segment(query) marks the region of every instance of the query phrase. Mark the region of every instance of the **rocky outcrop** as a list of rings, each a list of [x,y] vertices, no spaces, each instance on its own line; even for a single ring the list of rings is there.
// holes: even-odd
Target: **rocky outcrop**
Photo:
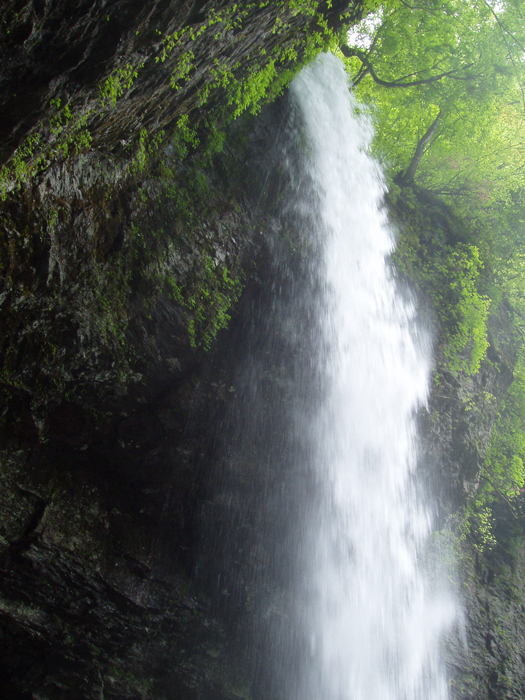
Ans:
[[[258,75],[274,95],[290,76],[289,70],[325,31],[302,3],[160,2],[137,3],[132,0],[107,3],[11,2],[2,14],[0,97],[3,115],[0,230],[2,406],[0,490],[0,694],[8,699],[173,698],[180,700],[268,697],[262,630],[257,651],[247,652],[245,630],[251,623],[247,584],[231,607],[215,605],[217,557],[198,559],[198,540],[207,508],[215,513],[208,522],[220,522],[218,504],[210,504],[207,486],[217,455],[217,434],[236,394],[235,363],[225,360],[224,348],[239,348],[245,336],[242,319],[258,304],[270,303],[261,290],[267,284],[284,288],[296,255],[288,244],[281,268],[273,268],[275,243],[247,192],[260,186],[249,161],[259,160],[267,145],[264,123],[253,133],[253,118],[244,116],[228,127],[230,114],[255,105]],[[267,565],[266,555],[256,547],[256,508],[246,519],[245,575]],[[348,3],[320,3],[324,27],[335,27]],[[198,562],[207,561],[208,571],[198,571]]]
[[[333,29],[340,24],[342,14],[350,9],[356,15],[360,4],[341,1],[331,2],[253,2],[242,5],[225,0],[127,0],[87,2],[80,0],[64,5],[62,0],[9,0],[4,4],[0,31],[0,104],[3,116],[0,132],[0,165],[4,164],[29,133],[53,144],[59,144],[62,127],[90,130],[91,150],[110,160],[126,160],[126,146],[146,127],[150,136],[163,129],[173,131],[179,115],[191,113],[193,121],[202,118],[201,106],[228,100],[225,85],[263,69],[269,61],[279,59],[276,74],[292,66],[305,53],[305,31],[321,32],[317,17]],[[56,154],[46,151],[46,158],[51,161]],[[68,112],[59,112],[68,104]]]
[[[177,358],[195,344],[208,345],[238,290],[237,279],[243,249],[239,241],[226,246],[230,226],[236,226],[234,194],[223,180],[233,179],[226,168],[216,174],[218,189],[203,172],[202,164],[189,165],[185,155],[192,148],[197,159],[210,161],[224,135],[225,119],[250,108],[256,108],[268,88],[268,99],[283,86],[311,43],[322,42],[324,29],[308,11],[287,3],[238,4],[225,2],[120,3],[79,4],[73,13],[58,3],[11,3],[3,16],[4,59],[0,81],[0,103],[15,119],[4,123],[4,166],[0,174],[3,203],[0,221],[1,310],[3,386],[22,400],[28,390],[34,400],[51,394],[75,396],[83,383],[96,384],[109,393],[134,383],[146,366],[158,364],[151,319],[158,311],[169,319],[176,317],[179,339],[164,357]],[[321,16],[330,26],[347,4],[328,3]],[[205,291],[214,298],[207,304],[201,299]]]
[[[512,381],[512,359],[504,342],[504,309],[492,321],[491,345],[478,373],[472,376],[454,377],[448,372],[438,370],[428,407],[421,415],[422,440],[422,470],[437,507],[437,524],[446,543],[439,551],[449,557],[447,572],[461,606],[462,613],[458,628],[445,644],[444,653],[450,680],[450,693],[452,700],[516,700],[524,696],[523,661],[525,630],[523,573],[525,564],[524,503],[521,495],[511,501],[499,496],[485,522],[471,524],[465,517],[469,504],[476,499],[483,473],[484,462],[494,423],[506,392]]]
[[[211,615],[202,592],[197,597],[191,583],[195,534],[193,519],[214,435],[215,416],[230,399],[228,379],[216,374],[206,381],[202,359],[187,349],[186,354],[161,351],[173,347],[172,331],[185,332],[177,324],[177,309],[172,301],[160,302],[152,324],[160,330],[156,337],[149,331],[160,359],[129,391],[120,396],[86,389],[85,400],[54,395],[50,401],[27,414],[24,403],[11,402],[12,418],[7,420],[3,432],[1,519],[1,569],[0,614],[2,621],[2,670],[8,680],[3,688],[4,697],[81,698],[233,697],[237,683],[246,687],[245,669],[237,669],[238,654],[229,657],[229,641],[219,621]],[[241,226],[234,230],[239,241],[243,232]],[[107,376],[98,381],[107,387]]]
[[[431,502],[435,505],[435,532],[431,540],[445,569],[440,579],[454,588],[463,612],[458,629],[446,642],[443,651],[450,678],[450,697],[454,700],[498,700],[524,697],[522,659],[525,640],[522,574],[524,562],[523,500],[521,495],[508,496],[497,488],[486,462],[487,452],[493,431],[513,380],[520,340],[513,329],[512,310],[503,300],[487,319],[487,354],[475,374],[468,371],[470,344],[458,349],[454,358],[446,348],[457,321],[443,312],[452,299],[446,277],[440,275],[446,253],[476,242],[475,235],[454,212],[434,195],[415,186],[401,191],[390,207],[393,220],[403,233],[396,253],[399,277],[417,286],[424,319],[434,318],[434,369],[427,406],[419,412],[420,438],[420,472]],[[494,490],[487,498],[488,485]]]
[[[448,643],[447,654],[451,676],[452,695],[459,700],[474,698],[482,700],[516,700],[524,696],[525,688],[523,673],[523,653],[525,634],[524,595],[523,578],[525,558],[523,527],[519,521],[515,521],[509,512],[499,512],[497,516],[498,524],[495,530],[498,543],[493,550],[482,554],[464,542],[463,550],[460,593],[462,598],[465,612],[464,628],[458,638]]]
[[[443,358],[438,362],[428,406],[420,415],[421,430],[424,437],[421,458],[422,467],[443,521],[467,502],[478,490],[484,461],[496,417],[503,398],[512,381],[512,370],[491,345],[485,359],[476,375],[454,375],[447,370]]]

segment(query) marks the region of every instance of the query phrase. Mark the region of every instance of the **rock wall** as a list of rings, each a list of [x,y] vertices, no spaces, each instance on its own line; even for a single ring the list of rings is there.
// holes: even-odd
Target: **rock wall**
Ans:
[[[444,644],[443,651],[450,677],[450,697],[454,700],[508,700],[524,697],[522,661],[525,638],[522,573],[525,562],[524,504],[521,495],[511,501],[496,493],[491,513],[485,512],[486,521],[471,506],[478,496],[484,475],[484,464],[493,428],[507,391],[511,385],[519,341],[513,334],[508,308],[503,304],[488,319],[489,348],[478,372],[451,371],[446,359],[443,337],[435,308],[419,287],[423,321],[434,317],[433,329],[435,366],[428,405],[420,413],[420,472],[431,503],[435,504],[435,531],[429,547],[444,564],[439,574],[455,591],[463,612],[458,628]],[[419,265],[432,264],[444,247],[467,241],[469,234],[463,222],[445,205],[429,193],[415,189],[407,195],[403,194],[391,208],[392,218],[402,232],[423,243],[418,252],[424,256]]]
[[[11,390],[2,434],[1,559],[2,668],[5,679],[4,697],[79,698],[162,698],[233,697],[238,673],[243,687],[248,683],[227,650],[228,642],[220,622],[210,616],[205,598],[196,598],[190,580],[194,539],[193,518],[213,438],[216,415],[229,399],[227,378],[205,373],[209,357],[189,344],[186,319],[175,298],[158,294],[148,316],[136,314],[125,341],[148,352],[148,361],[139,358],[143,371],[127,370],[134,381],[115,382],[115,355],[102,345],[93,365],[75,349],[75,329],[64,303],[63,342],[71,342],[77,368],[67,382],[79,382],[76,392],[52,380],[48,391],[41,387],[36,399],[30,386]],[[244,211],[231,211],[229,206],[198,233],[209,236],[225,256],[234,243],[246,248],[253,238],[253,223]],[[55,307],[39,318],[44,337],[47,323],[56,322]],[[31,355],[25,350],[25,368],[32,368]]]
[[[233,367],[221,353],[234,338],[242,343],[241,320],[277,271],[272,272],[270,234],[248,193],[261,187],[251,162],[259,159],[268,135],[246,115],[227,127],[232,112],[249,107],[250,77],[270,75],[270,96],[281,89],[311,42],[336,26],[349,3],[321,3],[319,16],[293,3],[171,2],[13,2],[2,11],[0,94],[2,113],[0,232],[0,343],[2,408],[0,490],[0,696],[10,699],[171,698],[181,700],[269,697],[263,682],[265,659],[244,649],[242,619],[236,624],[214,604],[211,576],[196,574],[196,545],[206,502],[206,485],[216,451],[217,431],[235,393]],[[224,149],[209,143],[224,138]]]
[[[525,632],[523,573],[525,564],[524,502],[521,496],[511,502],[501,498],[489,518],[492,530],[490,542],[465,519],[465,510],[476,495],[482,477],[484,461],[492,429],[502,400],[512,380],[512,369],[503,358],[495,329],[487,357],[476,376],[457,378],[442,370],[432,392],[428,408],[420,418],[423,437],[422,462],[427,483],[437,505],[437,524],[441,531],[437,537],[442,539],[439,556],[446,558],[447,574],[460,602],[462,614],[458,627],[443,649],[449,673],[451,699],[456,700],[517,700],[525,695],[523,668]],[[494,322],[501,327],[501,314]]]

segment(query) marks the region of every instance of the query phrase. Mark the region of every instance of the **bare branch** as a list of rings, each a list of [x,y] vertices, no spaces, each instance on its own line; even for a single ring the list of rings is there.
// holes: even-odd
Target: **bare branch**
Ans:
[[[357,57],[366,68],[368,73],[376,83],[384,87],[393,88],[406,88],[433,83],[441,80],[446,77],[461,80],[471,80],[475,76],[458,76],[457,73],[472,68],[474,64],[469,64],[465,66],[422,79],[407,82],[402,79],[391,81],[386,81],[379,78],[376,73],[366,54],[358,48],[351,48],[343,45],[339,48],[346,58]],[[361,79],[365,76],[361,76]]]
[[[509,55],[520,91],[521,95],[524,112],[525,112],[525,95],[522,83],[519,78],[519,72],[516,66],[510,47],[506,38],[505,34],[509,35],[521,50],[525,52],[525,48],[523,46],[516,38],[503,24],[496,13],[487,1],[485,0],[485,4],[495,19],[500,29],[503,33],[503,39],[508,50]]]
[[[510,36],[520,49],[525,52],[525,48],[518,40],[513,33],[509,31],[501,21],[498,15],[486,0],[484,3],[494,17],[497,23],[503,32]]]

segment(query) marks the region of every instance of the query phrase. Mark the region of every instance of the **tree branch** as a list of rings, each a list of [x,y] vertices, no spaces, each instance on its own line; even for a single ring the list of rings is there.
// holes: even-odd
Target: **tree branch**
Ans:
[[[486,0],[485,0],[485,4],[494,17],[500,29],[503,33],[503,39],[508,50],[510,59],[512,64],[521,95],[523,108],[525,113],[525,96],[524,91],[514,59],[512,52],[504,34],[508,34],[521,50],[525,52],[525,48],[517,39],[503,24],[494,10]]]
[[[394,81],[386,81],[379,78],[376,73],[366,54],[359,49],[341,45],[340,50],[346,58],[357,57],[366,68],[367,72],[378,85],[390,88],[406,88],[421,85],[434,83],[446,77],[462,80],[468,80],[473,78],[468,76],[460,77],[455,74],[463,70],[467,70],[473,66],[473,63],[467,65],[460,68],[445,72],[428,78],[405,82],[403,79]],[[361,76],[360,80],[365,77]]]
[[[503,493],[501,491],[495,484],[486,474],[482,474],[481,478],[485,480],[493,487],[496,492],[500,497],[508,506],[512,515],[515,520],[519,520],[523,519],[523,515],[517,515],[516,511],[513,505],[508,497]]]
[[[485,4],[495,19],[497,23],[503,32],[509,35],[521,50],[525,52],[525,48],[518,40],[512,32],[507,29],[503,24],[499,18],[497,14],[487,1],[485,0]]]
[[[404,0],[400,0],[401,4],[402,4],[409,9],[414,10],[421,10],[426,12],[435,16],[438,13],[436,12],[430,8],[425,6],[411,5],[407,2]]]
[[[433,138],[439,126],[441,118],[441,113],[440,111],[423,136],[419,140],[413,157],[407,169],[397,180],[400,185],[406,185],[412,183],[414,180],[415,173],[423,155]]]

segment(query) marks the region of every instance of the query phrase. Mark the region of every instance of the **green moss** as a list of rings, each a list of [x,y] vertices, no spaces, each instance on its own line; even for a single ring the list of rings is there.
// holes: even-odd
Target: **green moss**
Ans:
[[[191,317],[188,327],[191,347],[201,346],[208,351],[219,331],[227,326],[231,318],[228,312],[233,304],[237,301],[241,290],[241,282],[239,278],[232,278],[226,266],[215,264],[210,256],[205,256],[197,284],[186,299],[185,304],[190,311]]]
[[[9,191],[19,189],[54,161],[66,158],[89,150],[92,142],[92,136],[87,126],[92,113],[88,110],[74,116],[71,111],[69,103],[61,108],[61,99],[51,100],[51,107],[55,109],[54,114],[44,121],[40,129],[28,135],[24,141],[16,150],[12,157],[0,170],[0,199],[4,201]]]
[[[221,151],[230,122],[258,112],[262,106],[280,94],[296,73],[322,50],[336,45],[336,39],[318,12],[319,2],[283,2],[236,4],[209,13],[205,21],[164,37],[157,31],[159,43],[145,52],[158,63],[158,71],[176,92],[184,90],[195,76],[195,58],[203,46],[220,56],[197,81],[192,113],[175,114],[169,133],[147,121],[126,136],[126,143],[116,143],[119,178],[105,167],[96,172],[97,184],[82,194],[82,210],[93,213],[94,230],[90,252],[80,262],[77,278],[66,291],[51,268],[45,292],[37,281],[20,293],[32,298],[33,310],[25,315],[29,326],[34,319],[46,324],[47,343],[38,345],[39,376],[25,377],[24,347],[4,344],[2,378],[6,392],[30,389],[39,396],[56,392],[64,396],[78,394],[82,390],[68,373],[73,365],[78,369],[80,340],[82,334],[82,363],[101,363],[115,382],[125,384],[139,360],[130,355],[128,339],[130,321],[136,313],[152,319],[156,303],[167,294],[173,303],[178,304],[186,321],[188,344],[208,351],[220,330],[226,327],[242,288],[239,262],[231,255],[218,261],[213,241],[206,240],[210,209],[217,204],[210,189],[207,171]],[[46,115],[0,171],[0,199],[41,177],[52,165],[92,149],[92,131],[98,138],[133,91],[145,79],[145,66],[154,71],[154,61],[137,63],[132,60],[124,62],[95,86],[94,98],[79,109],[74,98],[57,97],[48,107]],[[50,244],[63,246],[64,227],[72,225],[75,210],[58,201],[49,201],[45,217],[30,215],[22,236],[4,235],[0,254],[8,285],[13,283],[17,272],[32,257],[39,258],[48,254]],[[266,7],[275,19],[271,31],[283,39],[270,42],[267,50],[257,47],[242,65],[221,49],[244,39],[245,24],[251,13]],[[66,342],[51,320],[59,313],[73,322]],[[19,331],[14,312],[5,325],[6,336],[15,337]],[[23,230],[6,209],[4,231]],[[297,29],[301,22],[289,23],[290,9],[294,15],[303,13],[305,29]],[[192,260],[193,269],[178,269],[173,260]],[[120,201],[121,187],[127,192],[136,187],[136,197]],[[220,197],[220,206],[227,210],[235,200]],[[39,331],[35,329],[30,341],[38,344]],[[67,357],[58,354],[67,345]],[[47,306],[37,306],[43,298]]]
[[[118,99],[124,95],[133,85],[140,71],[145,66],[143,62],[134,68],[129,62],[124,66],[118,66],[115,70],[105,81],[100,87],[100,101],[103,107],[108,106],[115,107]]]
[[[320,51],[336,47],[337,40],[318,11],[319,2],[312,0],[302,1],[283,0],[277,4],[278,10],[272,30],[274,34],[287,34],[284,43],[276,43],[268,54],[257,49],[247,64],[216,58],[198,92],[198,101],[201,106],[208,105],[212,94],[223,91],[226,110],[219,109],[211,121],[236,118],[246,111],[257,113],[263,104],[275,98],[286,86],[303,65],[313,59]],[[88,125],[92,120],[115,108],[120,100],[124,99],[141,76],[145,65],[143,61],[135,66],[131,61],[117,67],[98,87],[98,104],[81,113],[75,112],[70,102],[62,106],[61,98],[54,99],[50,106],[55,112],[40,124],[23,142],[9,161],[0,171],[0,198],[5,199],[9,191],[19,188],[55,161],[90,150],[93,138]],[[244,23],[253,12],[266,7],[269,3],[234,4],[219,10],[212,9],[204,22],[197,26],[186,26],[176,33],[164,36],[154,60],[161,64],[169,59],[174,64],[169,80],[173,90],[181,90],[191,77],[195,67],[195,55],[205,34],[208,43],[211,35],[216,42],[234,43],[242,39]],[[138,133],[130,134],[128,141],[131,154],[129,169],[133,175],[144,174],[173,138],[182,138],[187,147],[180,150],[180,159],[184,158],[189,150],[197,146],[194,127],[190,129],[187,114],[179,118],[174,135],[159,132],[151,133],[143,125]],[[298,32],[292,29],[284,18],[291,9],[294,15],[303,14],[310,28]],[[192,132],[194,136],[184,135],[185,128]]]

